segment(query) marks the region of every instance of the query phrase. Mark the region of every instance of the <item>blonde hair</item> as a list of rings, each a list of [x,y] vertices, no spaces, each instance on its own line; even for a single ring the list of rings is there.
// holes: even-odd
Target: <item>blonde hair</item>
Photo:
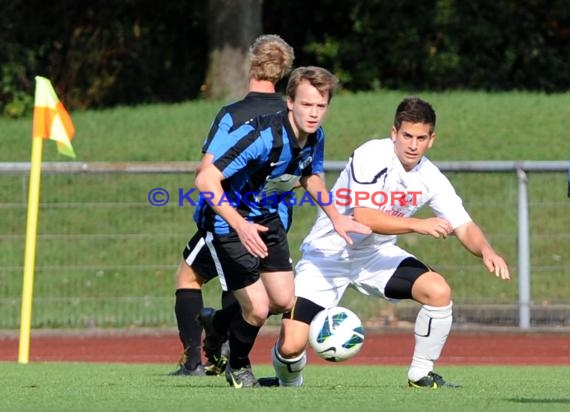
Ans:
[[[294,56],[293,48],[286,43],[279,35],[263,35],[258,37],[250,48],[249,53],[250,62],[249,77],[258,80],[264,80],[269,81],[275,84],[290,72],[293,64]]]

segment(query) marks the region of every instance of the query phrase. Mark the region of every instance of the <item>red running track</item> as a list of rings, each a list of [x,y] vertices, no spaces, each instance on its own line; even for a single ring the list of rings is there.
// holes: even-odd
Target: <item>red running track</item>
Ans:
[[[97,333],[53,335],[44,333],[32,335],[30,349],[30,362],[38,362],[103,362],[176,364],[181,351],[181,345],[176,334],[170,331],[166,332],[129,333],[104,335]],[[478,333],[452,332],[438,364],[443,365],[465,364],[532,365],[570,365],[570,333]],[[409,364],[413,348],[413,331],[397,331],[399,332],[367,333],[364,345],[358,356],[344,364],[370,364],[403,365]],[[276,337],[274,334],[261,334],[256,342],[251,358],[253,364],[270,364],[270,351]],[[11,334],[4,336],[0,335],[0,361],[18,361],[18,335]],[[309,361],[316,363],[327,363],[318,358],[309,350]]]

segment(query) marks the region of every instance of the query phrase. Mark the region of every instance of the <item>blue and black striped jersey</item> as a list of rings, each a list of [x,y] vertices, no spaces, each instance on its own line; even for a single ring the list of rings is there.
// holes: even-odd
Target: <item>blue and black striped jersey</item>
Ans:
[[[216,151],[220,150],[216,146],[220,145],[226,147],[234,143],[227,140],[228,134],[243,124],[260,115],[275,113],[287,109],[286,104],[279,93],[271,93],[249,92],[243,99],[223,107],[216,116],[202,147],[202,153],[210,152],[210,145],[213,145],[211,150]]]
[[[275,113],[287,109],[287,106],[280,93],[249,92],[243,99],[225,106],[219,111],[204,142],[202,149],[202,153],[207,153],[218,152],[236,143],[228,138],[229,133],[233,131],[241,125],[250,121],[254,118],[261,115]],[[289,230],[292,220],[293,206],[282,202],[279,209],[279,213],[281,221],[285,229]]]
[[[322,173],[324,169],[324,130],[320,128],[308,137],[304,147],[300,147],[289,122],[287,110],[278,113],[258,117],[231,132],[228,137],[234,144],[230,146],[220,147],[214,153],[212,144],[208,150],[214,157],[214,164],[222,173],[225,179],[221,182],[225,193],[221,201],[233,205],[244,218],[251,221],[256,221],[269,215],[278,213],[283,202],[279,195],[291,192],[301,177]],[[225,221],[215,213],[207,201],[201,201],[194,212],[194,218],[199,228],[219,234],[228,234],[232,230]],[[202,199],[208,194],[201,194]]]

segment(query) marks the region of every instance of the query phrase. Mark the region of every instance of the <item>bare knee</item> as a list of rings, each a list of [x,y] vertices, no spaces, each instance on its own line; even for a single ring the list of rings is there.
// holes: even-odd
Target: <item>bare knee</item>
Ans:
[[[281,344],[278,350],[282,357],[286,359],[295,358],[302,354],[306,347],[306,342],[304,345],[300,342],[294,342],[286,341]]]
[[[290,296],[292,297],[285,297],[281,299],[275,300],[272,301],[270,305],[270,312],[273,314],[283,313],[288,311],[292,309],[295,300],[294,296]]]
[[[270,312],[275,314],[289,311],[293,307],[295,299],[294,292],[294,277],[293,272],[289,271],[285,272],[261,272],[261,278],[270,301],[269,306]]]
[[[451,288],[444,278],[439,274],[435,272],[426,272],[417,279],[412,288],[412,295],[414,299],[420,303],[431,306],[436,306],[436,307],[449,305],[451,301]]]
[[[233,293],[240,305],[243,319],[250,324],[256,326],[262,326],[267,318],[269,313],[270,301],[261,279],[241,289],[234,290]]]
[[[265,309],[261,308],[254,308],[249,312],[242,310],[242,315],[245,321],[252,325],[262,327],[269,315],[269,312],[266,307]]]
[[[242,313],[244,320],[252,325],[261,327],[265,322],[269,314],[268,302],[259,302],[250,301],[246,302],[240,302]]]

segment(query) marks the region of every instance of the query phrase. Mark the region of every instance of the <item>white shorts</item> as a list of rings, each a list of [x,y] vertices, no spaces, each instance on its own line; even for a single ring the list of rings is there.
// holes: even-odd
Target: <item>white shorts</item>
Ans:
[[[358,254],[325,256],[311,251],[305,251],[301,259],[296,266],[295,289],[295,295],[312,301],[317,304],[326,308],[338,305],[346,289],[350,285],[365,295],[380,297],[392,302],[397,302],[398,300],[385,297],[384,293],[386,284],[404,259],[416,257],[395,245],[386,245],[379,249],[360,250]]]

